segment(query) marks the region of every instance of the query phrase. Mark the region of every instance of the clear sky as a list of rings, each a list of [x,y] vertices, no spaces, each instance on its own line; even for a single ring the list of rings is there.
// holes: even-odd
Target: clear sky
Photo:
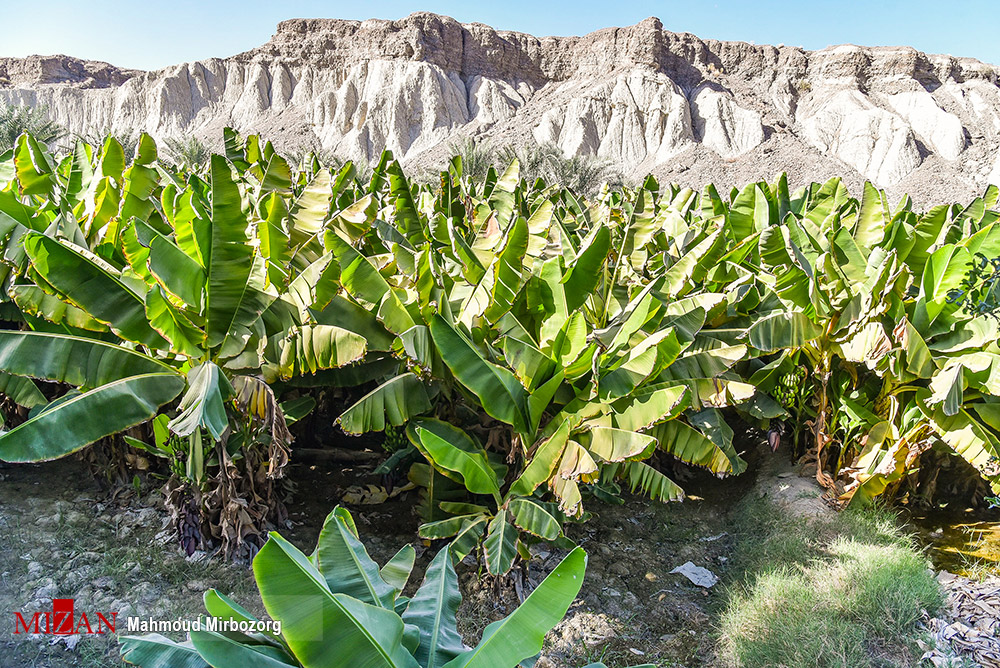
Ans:
[[[696,33],[699,37],[819,48],[844,42],[865,45],[909,45],[927,52],[973,57],[1000,65],[1000,41],[997,37],[998,0],[899,0],[779,1],[775,0],[699,2],[695,0],[582,0],[575,2],[508,0],[498,2],[439,0],[376,0],[365,2],[290,0],[201,0],[133,0],[126,2],[107,0],[0,0],[0,56],[61,53],[78,57],[107,61],[122,67],[153,69],[191,60],[228,56],[257,46],[268,39],[281,19],[308,17],[396,19],[421,10],[449,15],[463,22],[477,21],[501,28],[541,35],[581,35],[601,27],[630,25],[650,16],[659,16],[667,30]]]

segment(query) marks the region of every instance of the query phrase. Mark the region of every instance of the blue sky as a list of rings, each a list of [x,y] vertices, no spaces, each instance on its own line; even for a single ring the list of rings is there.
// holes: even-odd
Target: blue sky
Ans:
[[[602,27],[631,25],[649,16],[658,16],[668,30],[693,32],[701,37],[803,46],[809,50],[846,42],[867,45],[911,45],[923,51],[973,57],[1000,65],[1000,41],[996,37],[997,0],[966,0],[948,3],[939,0],[806,2],[720,0],[716,2],[625,0],[581,0],[577,2],[545,2],[518,0],[491,3],[442,0],[391,0],[366,2],[253,0],[233,1],[149,0],[122,2],[107,0],[0,0],[4,36],[0,43],[0,57],[58,53],[107,61],[119,66],[152,69],[186,61],[231,55],[260,45],[271,36],[278,21],[296,17],[367,18],[400,18],[420,9],[448,15],[464,22],[478,21],[498,27],[541,35],[581,35]]]

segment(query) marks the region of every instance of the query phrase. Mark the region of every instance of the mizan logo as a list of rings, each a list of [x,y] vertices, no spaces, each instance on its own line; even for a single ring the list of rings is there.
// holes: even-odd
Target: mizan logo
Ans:
[[[30,618],[26,618],[26,613],[14,612],[15,624],[14,635],[23,633],[32,634],[66,635],[115,633],[117,612],[103,613],[91,613],[90,618],[85,612],[75,615],[75,599],[52,599],[52,610],[35,612]]]

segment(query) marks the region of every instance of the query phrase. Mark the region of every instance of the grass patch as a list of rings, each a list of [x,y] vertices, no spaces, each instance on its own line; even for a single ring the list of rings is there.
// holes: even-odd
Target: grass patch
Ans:
[[[824,521],[809,521],[788,517],[763,500],[749,505],[737,514],[738,533],[733,566],[729,573],[731,582],[729,602],[720,619],[720,651],[729,664],[745,668],[772,666],[831,668],[881,667],[915,665],[913,645],[922,610],[937,611],[943,598],[926,559],[902,531],[891,513],[880,510],[846,512]]]

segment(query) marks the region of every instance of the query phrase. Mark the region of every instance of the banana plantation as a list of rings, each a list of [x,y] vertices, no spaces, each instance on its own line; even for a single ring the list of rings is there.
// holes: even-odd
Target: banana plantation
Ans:
[[[748,471],[747,444],[756,439],[790,455],[836,509],[896,504],[926,494],[923,462],[934,453],[960,458],[984,495],[1000,495],[1000,321],[985,304],[997,297],[988,269],[1000,253],[1000,191],[994,186],[968,205],[941,205],[920,212],[907,197],[896,203],[870,184],[853,194],[837,179],[791,191],[785,176],[721,194],[711,184],[699,192],[655,181],[583,195],[523,172],[516,160],[477,179],[465,173],[459,156],[435,176],[407,174],[388,151],[365,175],[351,163],[327,166],[310,154],[294,165],[263,138],[225,130],[225,152],[193,165],[165,161],[147,134],[128,155],[114,138],[57,152],[26,133],[0,159],[0,397],[0,461],[16,464],[79,456],[93,465],[155,473],[171,516],[172,549],[214,551],[219,559],[251,564],[263,604],[281,631],[243,634],[196,630],[184,643],[156,635],[122,637],[123,660],[142,666],[366,666],[476,668],[528,667],[581,589],[587,558],[566,532],[606,506],[637,496],[668,504],[686,499],[679,469],[702,468],[727,483]],[[405,482],[421,523],[414,539],[439,548],[419,588],[406,588],[416,556],[409,545],[381,567],[368,555],[351,512],[333,507],[311,556],[274,532],[288,516],[281,482],[307,427],[315,441],[345,450],[372,447],[381,454],[375,474]],[[481,577],[503,579],[524,568],[541,545],[566,556],[508,617],[489,626],[471,649],[455,629],[460,596],[455,564],[475,564]],[[257,618],[221,592],[205,594],[208,617],[249,622]]]

